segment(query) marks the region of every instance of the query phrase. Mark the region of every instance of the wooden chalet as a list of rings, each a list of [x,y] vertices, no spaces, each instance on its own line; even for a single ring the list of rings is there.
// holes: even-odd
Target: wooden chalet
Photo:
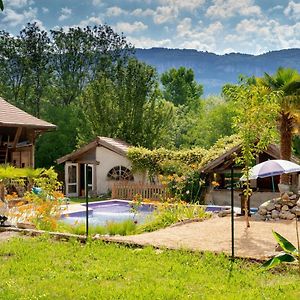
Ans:
[[[35,141],[38,135],[50,130],[54,130],[56,126],[43,120],[37,118],[14,106],[0,97],[0,164],[10,164],[19,167],[34,167],[34,153]]]

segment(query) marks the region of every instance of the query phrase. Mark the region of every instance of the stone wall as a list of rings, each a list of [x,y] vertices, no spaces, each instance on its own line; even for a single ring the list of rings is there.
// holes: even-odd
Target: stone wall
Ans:
[[[259,208],[258,213],[252,217],[261,220],[278,220],[282,219],[287,220],[292,220],[300,216],[300,203],[299,194],[294,194],[292,191],[287,193],[283,193],[281,197],[272,199],[260,205]]]

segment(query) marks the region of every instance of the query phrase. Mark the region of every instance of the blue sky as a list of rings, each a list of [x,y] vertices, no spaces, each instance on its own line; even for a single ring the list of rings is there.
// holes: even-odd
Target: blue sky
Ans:
[[[71,26],[82,26],[106,23],[119,33],[123,32],[129,42],[138,47],[145,48],[158,47],[195,49],[221,54],[235,52],[258,54],[273,50],[292,48],[300,48],[300,0],[163,0],[126,0],[120,1],[114,0],[110,1],[102,0],[4,0],[5,8],[4,12],[0,14],[0,28],[16,35],[26,22],[36,21],[40,26],[47,30],[57,27],[67,28]]]

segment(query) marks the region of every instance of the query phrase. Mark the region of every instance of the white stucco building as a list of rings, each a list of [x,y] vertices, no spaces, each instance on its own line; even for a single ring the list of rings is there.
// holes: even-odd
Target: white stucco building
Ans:
[[[128,180],[134,182],[141,182],[145,180],[143,174],[137,173],[132,173],[131,169],[132,167],[131,163],[128,159],[126,154],[130,145],[120,140],[106,137],[97,137],[95,140],[77,150],[58,159],[56,163],[60,164],[65,163],[65,179],[66,195],[75,197],[84,195],[85,187],[85,178],[87,178],[88,188],[90,193],[96,195],[104,194],[111,190],[112,185],[115,181],[124,180]]]

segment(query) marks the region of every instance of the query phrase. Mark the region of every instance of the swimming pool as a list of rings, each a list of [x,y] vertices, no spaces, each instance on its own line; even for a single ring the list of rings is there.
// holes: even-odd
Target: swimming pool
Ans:
[[[109,200],[105,201],[89,203],[88,208],[89,206],[89,224],[94,225],[105,225],[108,221],[121,222],[130,219],[138,222],[139,223],[143,222],[147,216],[153,212],[154,206],[146,204],[142,204],[138,209],[138,213],[133,213],[131,207],[130,202],[121,200]],[[85,204],[82,204],[83,210],[78,212],[70,213],[66,214],[62,216],[63,221],[70,224],[84,223],[86,216]]]
[[[120,200],[108,200],[106,201],[102,201],[89,203],[88,207],[89,221],[89,225],[104,225],[110,221],[117,222],[121,222],[130,219],[138,222],[139,223],[143,223],[147,217],[152,213],[155,208],[152,204],[143,204],[139,207],[137,213],[132,212],[130,201]],[[70,213],[66,213],[62,216],[62,220],[67,223],[72,224],[84,223],[86,216],[86,211],[85,204],[81,204],[82,210],[75,212]],[[228,206],[206,205],[204,211],[216,213],[222,210],[231,208]],[[234,209],[235,213],[240,213],[240,208],[235,207]],[[252,208],[250,212],[254,212]]]

